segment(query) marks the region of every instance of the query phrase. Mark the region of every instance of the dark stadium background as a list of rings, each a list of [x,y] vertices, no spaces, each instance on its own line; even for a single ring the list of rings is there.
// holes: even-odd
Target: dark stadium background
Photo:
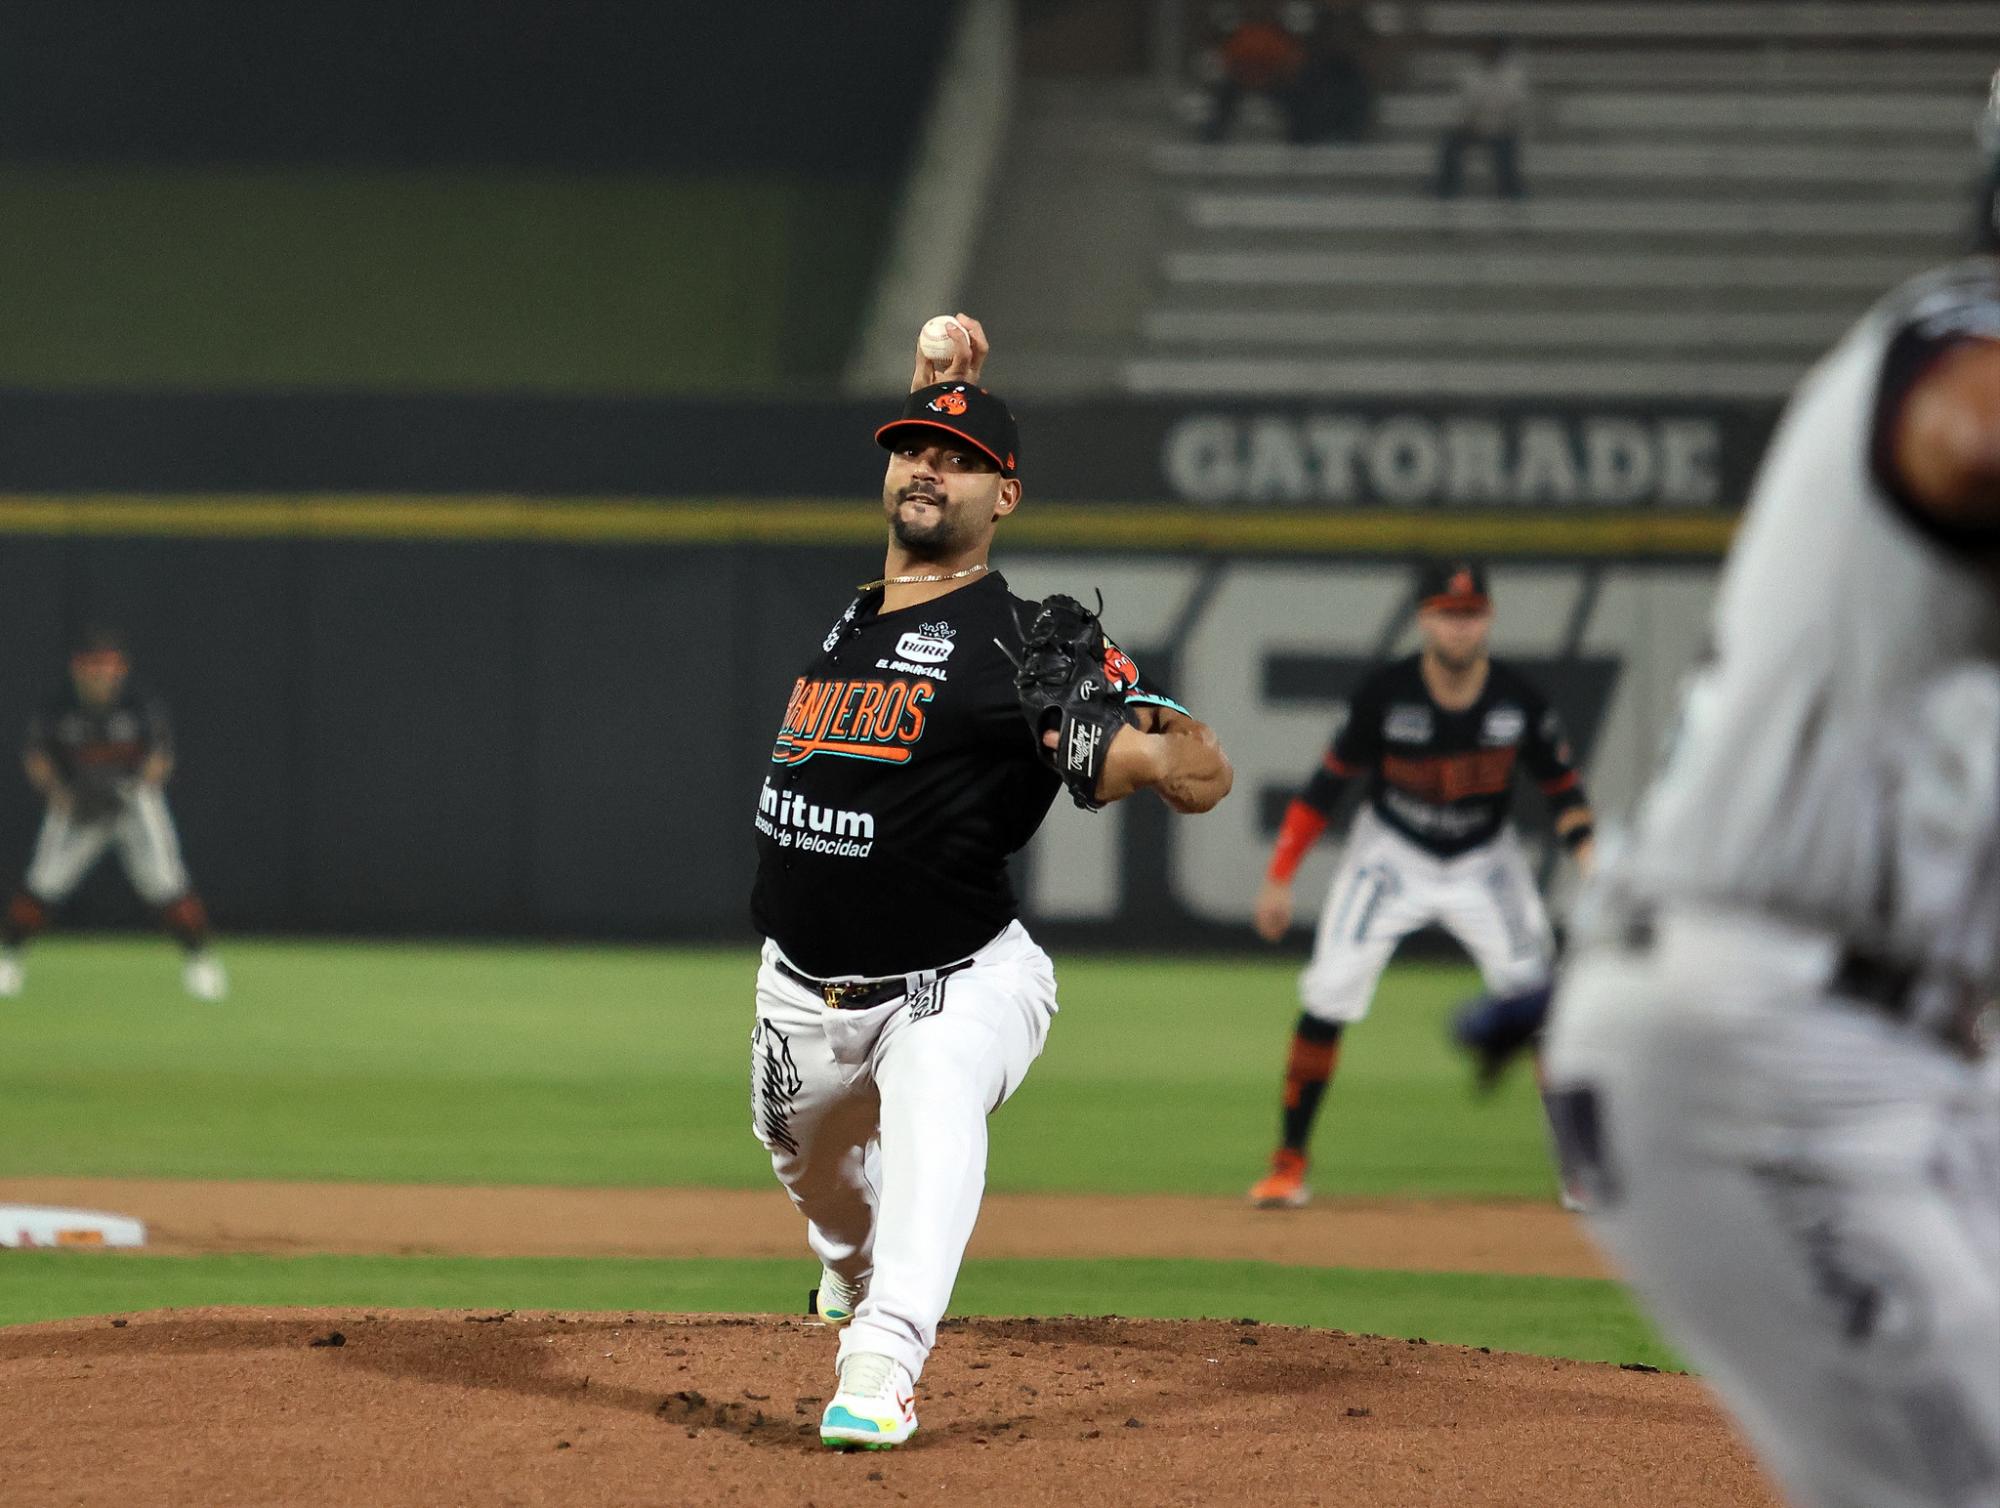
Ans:
[[[937,92],[967,4],[789,0],[747,8],[611,0],[253,5],[237,0],[69,0],[0,10],[0,762],[86,623],[116,623],[175,712],[183,759],[170,793],[193,871],[224,930],[748,940],[749,816],[771,725],[798,658],[874,565],[875,422],[893,399],[854,391],[851,369],[920,154],[952,151],[973,102]],[[1002,304],[994,379],[1024,420],[1029,502],[1000,560],[1072,585],[1128,570],[1113,627],[1157,571],[1178,572],[1186,610],[1142,635],[1155,674],[1216,660],[1189,637],[1206,604],[1297,568],[1355,568],[1367,607],[1344,642],[1300,642],[1273,608],[1241,667],[1178,690],[1270,717],[1227,729],[1245,775],[1231,845],[1172,851],[1157,812],[1118,814],[1090,836],[1058,812],[1055,838],[1113,860],[1084,898],[1028,887],[1053,942],[1247,945],[1243,911],[1285,786],[1308,766],[1357,664],[1408,632],[1398,574],[1427,549],[1476,550],[1503,563],[1501,636],[1538,617],[1533,659],[1590,746],[1613,723],[1614,747],[1592,774],[1614,807],[1639,781],[1782,391],[1483,391],[1471,380],[1339,394],[1050,379],[1078,299],[1043,298],[992,233],[1022,218],[1062,221],[1034,192],[1051,146],[1118,151],[1127,122],[1165,188],[1264,213],[1251,191],[1324,187],[1319,167],[1266,183],[1255,143],[1212,150],[1249,197],[1229,202],[1160,105],[1199,29],[1200,7],[1034,0],[1019,4],[1013,139],[990,192],[968,297]],[[1776,152],[1846,140],[1879,196],[1913,109],[1976,104],[1977,67],[1917,98],[1949,20],[1879,51],[1880,113],[1819,122],[1820,76],[1869,40],[1839,37],[1840,5],[1766,61]],[[1139,321],[1133,299],[1163,276],[1130,250],[1186,230],[1112,196],[1047,229],[1104,320]],[[1740,42],[1662,34],[1618,44],[1621,76],[1597,80],[1580,60],[1604,38],[1541,37],[1559,107],[1593,89],[1740,89],[1740,79],[1652,70],[1651,56],[1736,58]],[[1408,5],[1443,29],[1412,56],[1395,142],[1421,175],[1444,67],[1488,15],[1534,6]],[[1457,479],[1449,447],[1468,434],[1566,467],[1501,499]],[[0,865],[24,865],[40,814],[23,782],[0,767]],[[79,925],[142,922],[115,866],[103,866],[68,910]],[[1319,449],[1330,409],[1375,459],[1336,477]],[[1718,223],[1809,181],[1762,190],[1748,173],[1716,190]],[[1562,314],[1575,293],[1499,291],[1498,303]],[[1476,202],[1460,230],[1534,243]],[[1728,316],[1727,288],[1684,298],[1690,318]],[[1550,151],[1599,151],[1586,119]],[[1714,143],[1765,149],[1718,114]],[[1036,126],[1051,99],[1085,124]],[[1848,253],[1827,236],[1765,245]],[[1283,238],[1262,232],[1217,243],[1256,251]],[[1643,256],[1661,233],[1603,241]],[[1677,121],[1646,146],[1680,151]]]

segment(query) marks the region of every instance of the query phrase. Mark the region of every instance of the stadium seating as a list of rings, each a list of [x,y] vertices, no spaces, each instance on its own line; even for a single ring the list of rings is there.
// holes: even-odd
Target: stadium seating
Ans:
[[[2000,5],[1821,0],[1817,3],[1626,3],[1622,0],[1454,0],[1402,7],[1408,22],[1397,86],[1382,99],[1376,136],[1365,144],[1291,147],[1252,115],[1235,141],[1209,146],[1161,120],[1144,169],[1154,188],[1150,279],[1113,381],[1142,394],[1440,394],[1460,396],[1776,397],[1879,291],[1955,249],[1967,222],[1973,118],[2000,48]],[[1474,45],[1501,33],[1523,44],[1537,97],[1523,158],[1529,198],[1496,202],[1475,153],[1467,196],[1444,202],[1431,194],[1439,134],[1456,118],[1455,77]]]

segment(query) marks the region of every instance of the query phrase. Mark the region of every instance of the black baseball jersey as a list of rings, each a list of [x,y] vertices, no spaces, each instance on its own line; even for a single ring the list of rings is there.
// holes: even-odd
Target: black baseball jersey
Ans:
[[[52,698],[30,723],[27,747],[48,757],[75,799],[74,815],[85,821],[109,815],[122,807],[122,789],[131,783],[150,756],[171,752],[171,734],[164,703],[134,690],[128,683],[115,702],[104,708],[88,708],[70,688]]]
[[[1557,810],[1584,803],[1580,777],[1558,715],[1537,689],[1503,661],[1491,660],[1485,687],[1472,706],[1456,712],[1437,705],[1423,679],[1418,655],[1380,666],[1366,678],[1350,702],[1349,716],[1301,798],[1323,814],[1329,813],[1349,780],[1365,778],[1365,798],[1385,823],[1438,857],[1454,857],[1493,840],[1508,822],[1517,765],[1524,765]]]
[[[975,952],[1014,920],[1017,908],[1006,863],[1038,830],[1061,783],[1041,759],[1017,697],[1011,660],[1034,606],[1014,597],[996,572],[934,600],[884,613],[880,588],[852,602],[791,690],[754,817],[760,859],[751,903],[754,921],[797,968],[816,977],[885,977],[945,965]]]

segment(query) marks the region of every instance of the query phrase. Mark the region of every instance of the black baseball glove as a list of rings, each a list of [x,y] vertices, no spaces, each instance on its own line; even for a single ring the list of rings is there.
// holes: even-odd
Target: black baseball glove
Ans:
[[[1047,597],[1022,629],[1023,651],[1016,663],[1015,685],[1039,755],[1062,779],[1078,807],[1095,811],[1103,806],[1096,793],[1113,736],[1128,720],[1126,694],[1133,684],[1130,662],[1104,635],[1099,615],[1067,595]],[[1043,736],[1053,729],[1058,735],[1054,749],[1046,746]]]

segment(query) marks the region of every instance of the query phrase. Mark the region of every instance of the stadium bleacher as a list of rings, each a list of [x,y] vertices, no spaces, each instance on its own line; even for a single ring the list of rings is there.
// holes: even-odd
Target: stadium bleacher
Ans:
[[[1157,194],[1154,275],[1115,379],[1129,392],[1160,395],[1432,393],[1487,397],[1770,398],[1786,392],[1812,357],[1882,290],[1956,248],[1966,221],[1973,117],[2000,50],[2000,4],[1622,2],[1618,0],[1455,0],[1408,6],[1398,87],[1383,96],[1373,139],[1354,145],[1287,146],[1253,119],[1242,140],[1204,146],[1164,121],[1145,161]],[[1467,196],[1446,202],[1431,193],[1439,135],[1456,117],[1456,73],[1482,39],[1504,34],[1523,46],[1535,92],[1535,121],[1522,151],[1529,198],[1497,202],[1476,159]]]

